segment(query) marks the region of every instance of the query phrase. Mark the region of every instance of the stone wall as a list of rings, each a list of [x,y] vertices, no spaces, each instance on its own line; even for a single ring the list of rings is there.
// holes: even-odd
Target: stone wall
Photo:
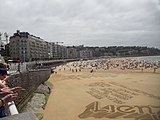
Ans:
[[[18,110],[20,111],[18,112],[21,112],[25,106],[32,96],[33,92],[36,90],[39,85],[45,82],[49,78],[51,73],[51,69],[47,68],[49,69],[43,69],[31,71],[28,71],[26,72],[13,75],[11,75],[9,80],[8,81],[8,85],[11,87],[20,86],[24,88],[25,90],[20,92],[16,101],[15,102],[16,105]]]

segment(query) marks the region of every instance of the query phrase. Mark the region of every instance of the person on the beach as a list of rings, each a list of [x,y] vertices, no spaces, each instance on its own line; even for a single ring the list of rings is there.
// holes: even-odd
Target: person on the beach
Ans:
[[[93,68],[90,72],[91,74],[93,72]]]
[[[154,66],[153,70],[155,70],[153,72],[155,73],[157,68]]]

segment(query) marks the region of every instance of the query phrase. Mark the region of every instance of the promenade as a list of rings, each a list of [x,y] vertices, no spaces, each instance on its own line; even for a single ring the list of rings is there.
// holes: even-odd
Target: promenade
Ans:
[[[152,65],[147,63],[136,63],[136,61],[132,61],[125,59],[114,59],[109,61],[95,61],[75,62],[69,63],[65,65],[57,67],[54,74],[52,74],[49,80],[53,85],[54,87],[51,93],[48,101],[44,111],[44,116],[43,120],[83,120],[81,119],[90,120],[110,120],[114,119],[123,120],[160,120],[160,94],[159,90],[160,86],[160,68],[153,69],[158,66],[156,64]]]

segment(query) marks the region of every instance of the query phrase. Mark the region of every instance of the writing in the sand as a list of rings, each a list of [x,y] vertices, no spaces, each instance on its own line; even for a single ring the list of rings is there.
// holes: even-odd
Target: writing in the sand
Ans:
[[[95,101],[88,105],[86,107],[85,111],[79,115],[79,118],[86,118],[90,117],[99,118],[129,118],[127,119],[131,118],[137,120],[160,120],[160,106],[136,106],[122,105],[118,106],[114,105],[109,105],[102,107],[101,107],[99,102]]]
[[[126,100],[128,100],[132,98],[137,95],[138,95],[138,94],[132,91],[128,90],[118,87],[114,87],[110,84],[109,84],[102,82],[98,82],[94,83],[87,85],[89,86],[89,90],[87,91],[86,92],[96,98],[99,99],[107,98],[109,100],[118,104],[124,104]]]
[[[128,87],[115,82],[109,82],[110,85],[114,85],[118,87],[121,87],[127,90],[132,91],[139,94],[145,95],[145,96],[159,100],[160,100],[160,96],[157,96],[153,94],[148,93],[144,91],[133,88],[130,88]]]
[[[107,83],[103,82],[93,82],[95,83],[88,84],[89,88],[86,92],[92,96],[98,99],[102,99],[104,98],[109,100],[113,102],[119,104],[123,104],[127,102],[125,101],[127,101],[135,97],[135,96],[142,95],[153,98],[159,100],[160,100],[160,96],[157,96],[153,94],[148,93],[144,91],[132,88],[130,88],[115,82],[111,82]]]

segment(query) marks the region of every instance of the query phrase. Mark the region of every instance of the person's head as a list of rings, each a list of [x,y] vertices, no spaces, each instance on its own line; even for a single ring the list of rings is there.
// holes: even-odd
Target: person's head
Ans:
[[[8,70],[8,64],[4,63],[0,63],[0,70],[1,68],[4,69]]]
[[[7,74],[7,70],[5,69],[0,68],[0,80],[4,80],[2,79],[6,78]]]

